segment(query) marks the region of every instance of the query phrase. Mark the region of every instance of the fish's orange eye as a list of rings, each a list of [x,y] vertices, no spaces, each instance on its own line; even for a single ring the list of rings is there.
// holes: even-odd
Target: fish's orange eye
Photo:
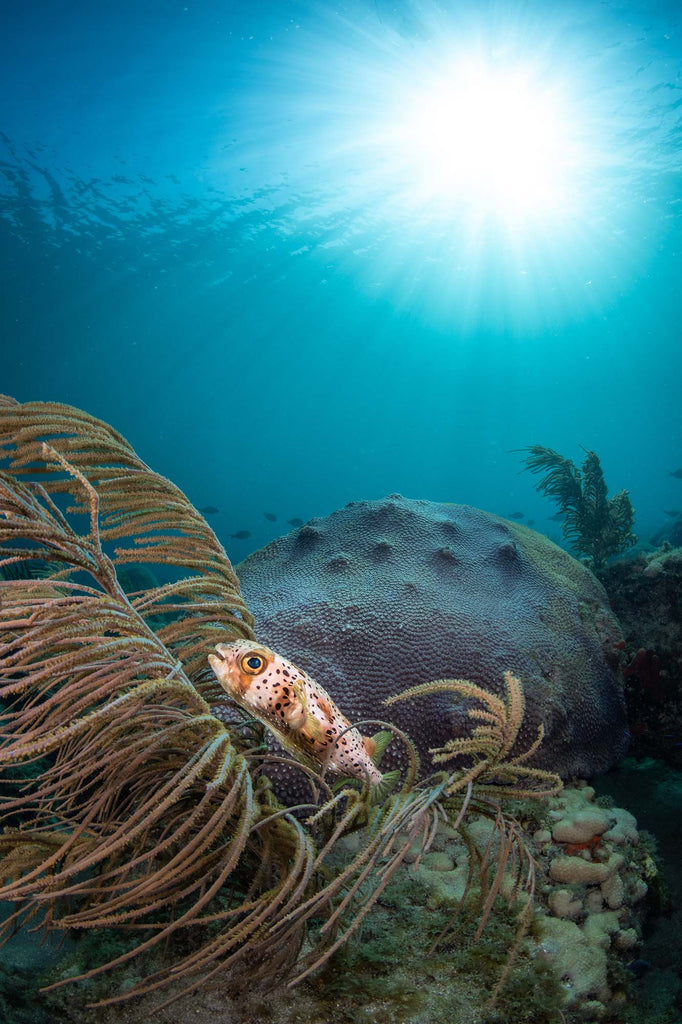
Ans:
[[[250,652],[243,656],[240,663],[242,671],[248,674],[259,674],[266,666],[266,662],[264,658],[254,652]]]

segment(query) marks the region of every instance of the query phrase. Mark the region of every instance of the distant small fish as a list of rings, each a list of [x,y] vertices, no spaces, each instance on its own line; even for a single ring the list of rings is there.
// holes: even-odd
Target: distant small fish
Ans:
[[[667,475],[669,475],[677,479],[682,479],[682,468],[679,468],[674,471],[671,472]]]
[[[509,514],[507,518],[516,520],[520,520],[525,518],[524,512],[517,511]]]
[[[565,518],[565,514],[563,512],[559,512],[549,517],[551,521],[557,522],[562,520]]]
[[[295,517],[287,521],[289,525],[291,525],[294,527],[299,527],[303,525],[303,520]]]
[[[672,518],[677,518],[682,516],[682,511],[674,509],[670,510],[663,510],[664,514]]]
[[[529,527],[533,527],[535,523],[535,520],[531,519],[529,520],[527,520],[527,526]]]
[[[240,530],[228,536],[234,539],[245,540],[251,536],[251,532],[247,530]]]
[[[220,509],[218,507],[211,505],[208,505],[198,508],[199,512],[204,515],[210,515],[214,514],[219,513]]]
[[[275,522],[277,520],[277,516],[274,514],[270,512],[266,512],[265,511],[264,516],[267,520],[271,522]]]

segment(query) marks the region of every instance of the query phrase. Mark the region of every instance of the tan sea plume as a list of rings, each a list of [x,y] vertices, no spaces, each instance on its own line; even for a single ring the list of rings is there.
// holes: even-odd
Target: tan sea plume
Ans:
[[[416,841],[426,850],[444,817],[459,825],[475,801],[497,820],[505,864],[520,848],[518,834],[495,802],[515,787],[537,794],[559,781],[535,775],[510,755],[509,733],[524,709],[515,695],[479,715],[477,748],[448,747],[446,757],[475,752],[476,768],[456,766],[418,783],[417,757],[409,738],[387,725],[406,750],[408,767],[398,791],[377,805],[361,781],[343,780],[334,788],[307,766],[297,766],[310,782],[310,802],[296,808],[282,807],[272,794],[265,769],[274,756],[264,751],[262,726],[237,709],[234,721],[226,725],[210,709],[225,697],[207,663],[207,654],[219,642],[253,638],[253,621],[243,601],[230,561],[213,531],[176,486],[152,471],[115,429],[79,410],[55,403],[0,401],[0,695],[0,899],[14,902],[16,910],[2,926],[2,935],[28,920],[54,932],[112,927],[137,933],[137,945],[82,976],[90,977],[163,945],[163,964],[110,1002],[175,983],[173,998],[248,957],[252,973],[287,974],[294,983],[319,966],[355,931]],[[132,564],[160,565],[178,578],[158,586],[148,573],[139,589],[128,593],[122,584],[123,568]],[[356,852],[341,865],[331,857],[341,837],[360,831]],[[484,917],[498,890],[488,864],[480,866]],[[36,571],[21,572],[28,561]]]

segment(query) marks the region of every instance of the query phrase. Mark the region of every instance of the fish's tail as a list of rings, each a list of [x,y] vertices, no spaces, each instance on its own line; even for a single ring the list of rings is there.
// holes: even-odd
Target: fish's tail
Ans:
[[[396,734],[388,730],[381,730],[372,736],[370,741],[372,748],[371,759],[376,766],[379,766],[382,758],[387,748],[394,739]]]
[[[375,803],[382,801],[391,793],[398,783],[402,774],[399,769],[394,769],[382,774],[379,780],[371,787],[370,794],[370,802]]]

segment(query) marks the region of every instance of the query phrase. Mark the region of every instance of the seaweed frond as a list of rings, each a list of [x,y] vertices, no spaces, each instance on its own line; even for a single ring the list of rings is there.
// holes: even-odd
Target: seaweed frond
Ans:
[[[0,825],[0,900],[13,902],[16,910],[0,927],[0,940],[26,921],[52,932],[108,928],[136,932],[141,940],[116,958],[55,985],[92,978],[147,952],[164,949],[163,965],[120,994],[100,1001],[111,1004],[176,983],[173,999],[248,957],[251,976],[287,974],[298,959],[304,936],[311,934],[308,960],[299,962],[299,974],[320,965],[355,930],[404,856],[407,840],[396,844],[397,830],[420,834],[440,791],[416,792],[417,752],[404,735],[409,765],[401,791],[377,806],[369,799],[368,788],[347,785],[335,795],[322,777],[297,766],[310,779],[310,803],[292,809],[278,804],[264,771],[274,755],[264,754],[248,723],[224,724],[211,713],[212,673],[205,667],[206,653],[219,641],[252,634],[252,619],[242,600],[231,564],[215,535],[178,488],[149,469],[113,428],[69,406],[0,400],[0,534],[0,569],[10,570],[0,582]],[[119,569],[138,562],[177,568],[183,578],[159,586],[151,573],[138,573],[138,589],[128,593]],[[351,831],[359,832],[359,850],[341,870],[331,860],[339,838]],[[40,566],[39,573],[25,571],[26,562]]]
[[[634,522],[634,511],[627,491],[623,490],[609,499],[599,458],[593,451],[587,451],[581,470],[571,461],[551,449],[536,445],[526,449],[525,468],[535,474],[544,474],[536,488],[557,502],[560,511],[563,515],[562,533],[580,555],[586,556],[593,571],[597,573],[603,569],[608,559],[617,555],[635,543],[637,539],[632,529]]]
[[[47,496],[62,525],[69,528],[74,516],[85,515],[90,519],[90,534],[115,567],[131,563],[163,565],[168,573],[178,569],[182,578],[165,585],[145,589],[131,599],[132,609],[146,619],[163,615],[168,625],[158,633],[164,645],[181,656],[188,674],[207,700],[216,699],[222,692],[206,663],[205,650],[228,633],[235,637],[252,637],[253,619],[241,597],[234,569],[213,531],[177,486],[148,467],[125,439],[109,425],[78,409],[58,403],[31,402],[20,404],[5,396],[0,404],[0,459],[13,480],[25,478],[42,483],[42,495]],[[6,570],[28,558],[52,561],[55,556],[50,543],[37,532],[20,540],[20,521],[13,529],[18,543],[2,552],[0,567]],[[11,531],[5,535],[6,543],[11,544]],[[97,518],[97,531],[93,531],[93,517]],[[85,570],[93,564],[89,557]]]
[[[197,653],[207,637],[250,635],[250,621],[228,559],[216,539],[181,492],[143,465],[109,428],[85,425],[93,434],[90,457],[80,417],[65,407],[48,408],[44,422],[34,404],[27,419],[24,407],[0,407],[0,439],[14,471],[0,474],[0,566],[11,566],[30,557],[50,565],[48,574],[0,582],[0,822],[21,822],[0,836],[0,899],[15,902],[16,910],[1,926],[2,936],[27,919],[49,930],[137,927],[144,936],[135,948],[87,975],[116,966],[208,919],[223,923],[212,943],[166,967],[157,981],[205,971],[219,952],[225,958],[267,953],[264,933],[297,904],[313,873],[314,845],[294,818],[276,819],[254,782],[253,769],[229,729],[214,717],[197,684]],[[206,565],[205,575],[129,597],[117,578],[115,561],[125,561],[140,538],[145,554],[167,564]],[[228,907],[216,913],[210,905],[228,879],[238,879],[247,871],[246,881],[235,881]],[[145,619],[150,608],[174,612],[170,624],[155,632]],[[134,546],[106,555],[104,537],[125,538]],[[260,862],[261,885],[247,900],[248,876]],[[80,534],[72,525],[73,511],[87,514],[86,530]],[[42,771],[28,778],[16,770],[41,761]],[[58,448],[74,451],[83,471],[68,460]],[[174,499],[156,509],[152,494]],[[58,505],[64,494],[73,502],[72,513]],[[126,995],[154,986],[148,979]],[[39,441],[40,430],[60,436]],[[39,477],[22,482],[15,473]]]

